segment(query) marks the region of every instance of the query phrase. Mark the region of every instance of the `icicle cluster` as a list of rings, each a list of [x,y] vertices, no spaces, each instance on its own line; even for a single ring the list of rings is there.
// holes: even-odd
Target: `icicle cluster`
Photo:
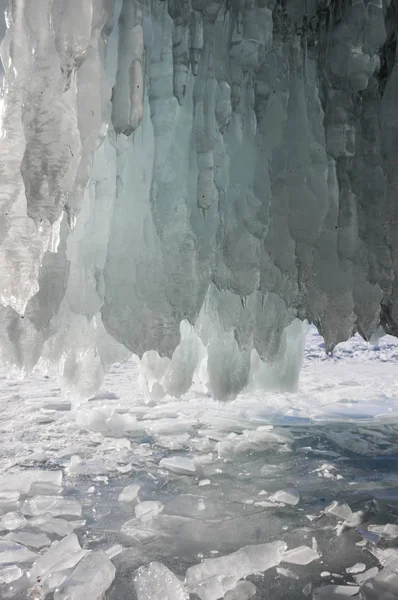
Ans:
[[[247,385],[292,387],[297,380],[305,328],[297,319],[313,321],[324,336],[328,351],[357,330],[367,339],[379,326],[398,335],[398,218],[396,153],[398,148],[398,72],[396,66],[397,25],[395,3],[388,0],[11,0],[6,6],[1,53],[3,69],[0,220],[0,334],[3,360],[26,369],[55,365],[67,381],[85,396],[96,388],[107,365],[130,351],[141,355],[149,393],[181,395],[196,381],[220,398],[231,398]]]

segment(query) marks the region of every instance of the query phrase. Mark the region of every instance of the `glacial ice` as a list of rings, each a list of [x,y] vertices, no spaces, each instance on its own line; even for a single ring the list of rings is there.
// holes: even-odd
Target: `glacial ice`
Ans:
[[[109,365],[135,352],[141,359],[143,383],[151,399],[182,395],[193,386],[220,399],[233,399],[244,387],[290,389],[297,385],[307,321],[317,324],[329,350],[357,330],[367,340],[381,326],[389,333],[398,334],[398,229],[396,215],[397,73],[393,48],[396,32],[393,7],[388,0],[327,1],[225,0],[84,0],[39,0],[31,2],[1,0],[7,16],[1,23],[1,113],[0,284],[0,360],[25,372],[53,369],[77,396],[92,396]],[[112,427],[125,428],[122,417],[115,412]]]

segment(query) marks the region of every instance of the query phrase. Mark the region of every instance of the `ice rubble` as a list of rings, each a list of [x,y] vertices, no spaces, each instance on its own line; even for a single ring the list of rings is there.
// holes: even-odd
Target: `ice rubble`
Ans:
[[[0,0],[7,16],[0,21],[2,74],[1,117],[1,149],[0,336],[2,361],[26,370],[55,368],[74,390],[86,397],[99,387],[106,366],[132,352],[141,356],[145,383],[152,398],[185,393],[193,382],[219,398],[231,398],[247,385],[292,388],[297,380],[305,327],[296,317],[317,323],[329,350],[357,329],[367,339],[381,325],[392,334],[398,331],[396,159],[397,129],[394,4],[387,0],[307,0],[166,0],[40,0],[29,2]]]

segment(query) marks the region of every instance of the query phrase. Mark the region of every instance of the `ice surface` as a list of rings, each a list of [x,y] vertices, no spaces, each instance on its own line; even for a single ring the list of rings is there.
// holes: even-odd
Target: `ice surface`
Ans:
[[[300,500],[300,494],[295,490],[279,490],[270,496],[269,499],[274,502],[278,502],[291,505],[293,506],[297,505]]]
[[[125,487],[120,494],[118,499],[121,502],[129,503],[134,501],[137,497],[140,489],[140,485],[136,484],[132,484],[130,485]]]
[[[27,515],[34,516],[49,514],[55,517],[64,515],[75,516],[81,516],[81,506],[79,502],[72,498],[68,498],[49,496],[37,496],[33,498],[25,501],[22,506],[22,512]]]
[[[131,2],[127,0],[44,1],[9,3],[2,29],[1,155],[6,157],[2,165],[0,280],[2,360],[25,370],[54,368],[77,396],[93,396],[108,366],[133,352],[141,357],[144,384],[151,399],[182,395],[193,385],[217,398],[232,399],[243,389],[295,388],[302,359],[306,318],[318,325],[329,351],[357,330],[367,339],[381,326],[396,335],[398,318],[396,187],[396,105],[397,75],[391,43],[397,28],[389,1],[251,2]],[[80,426],[120,433],[131,430],[132,420],[120,413],[83,415]]]
[[[33,562],[38,555],[27,549],[23,546],[7,538],[0,538],[0,565],[8,564],[13,563],[18,563]]]
[[[115,575],[115,568],[108,557],[106,553],[98,551],[87,554],[81,561],[71,574],[55,591],[53,600],[93,600],[100,600],[113,582]]]
[[[288,551],[284,553],[281,559],[281,562],[298,565],[307,565],[314,561],[320,558],[320,554],[313,549],[307,546],[301,546]]]
[[[237,581],[255,572],[263,572],[281,563],[283,553],[286,549],[286,544],[280,541],[276,541],[267,544],[248,546],[242,548],[236,552],[225,556],[205,560],[200,564],[190,567],[186,574],[186,582],[190,591],[197,593],[201,600],[217,600],[220,596],[220,589],[223,594],[235,588]]]
[[[256,586],[252,583],[248,581],[240,581],[233,590],[228,591],[224,596],[224,600],[248,600],[257,593]]]
[[[138,600],[189,600],[189,593],[179,579],[165,566],[158,562],[153,562],[148,565],[137,570],[134,580],[134,586]]]
[[[25,546],[36,549],[40,549],[47,546],[51,546],[51,540],[45,534],[33,533],[25,531],[21,532],[13,532],[8,535],[10,539]]]
[[[15,566],[7,566],[9,567],[1,568],[0,571],[0,584],[5,584],[10,583],[18,579],[22,576],[23,572],[19,567]]]
[[[75,534],[71,534],[58,542],[54,542],[46,552],[39,557],[32,567],[30,575],[32,581],[36,581],[38,577],[43,579],[43,576],[74,567],[87,553],[81,547]]]
[[[196,472],[196,468],[192,460],[185,457],[172,456],[163,459],[160,461],[159,466],[168,470],[175,473],[180,474],[191,475]]]
[[[12,531],[21,528],[26,524],[26,520],[24,516],[20,513],[16,512],[10,512],[3,515],[0,519],[0,530],[7,530]]]

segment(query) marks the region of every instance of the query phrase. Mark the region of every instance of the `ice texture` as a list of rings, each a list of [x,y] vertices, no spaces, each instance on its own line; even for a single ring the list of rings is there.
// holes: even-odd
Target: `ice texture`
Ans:
[[[194,383],[217,398],[230,399],[246,386],[291,389],[297,383],[307,319],[317,325],[329,350],[358,330],[366,340],[381,326],[389,333],[398,334],[398,234],[396,173],[398,72],[393,50],[397,27],[393,5],[387,1],[291,1],[153,0],[34,0],[5,0],[6,18],[1,24],[1,114],[0,282],[0,359],[25,371],[54,369],[76,394],[87,397],[97,389],[109,364],[134,353],[140,356],[147,393],[155,398],[182,395]],[[117,414],[112,429],[126,428]]]
[[[189,596],[188,592],[184,586],[174,574],[165,566],[158,562],[153,562],[146,566],[139,568],[136,573],[134,579],[134,586],[138,600],[189,600]]]
[[[105,552],[98,551],[91,552],[84,557],[71,574],[56,590],[54,594],[54,600],[92,600],[99,600],[103,598],[106,591],[111,585],[115,577],[115,568]]]
[[[263,572],[281,563],[283,553],[286,549],[286,544],[280,540],[266,544],[246,546],[231,554],[224,556],[205,560],[200,564],[188,568],[186,575],[186,582],[189,590],[195,593],[203,600],[216,600],[235,588],[238,581],[243,578],[257,572]]]

